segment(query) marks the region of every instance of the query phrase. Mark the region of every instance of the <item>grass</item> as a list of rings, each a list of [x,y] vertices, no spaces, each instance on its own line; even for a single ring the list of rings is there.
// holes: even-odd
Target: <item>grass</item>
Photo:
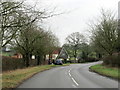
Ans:
[[[19,69],[12,71],[3,72],[2,77],[2,88],[15,88],[21,83],[25,80],[31,77],[37,73],[39,72],[43,72],[42,71],[50,69],[54,67],[60,66],[62,65],[45,65],[41,66],[31,67],[23,69]],[[61,66],[66,66],[70,64],[65,64]]]
[[[106,76],[117,79],[120,79],[120,70],[117,68],[109,67],[101,65],[103,64],[99,64],[97,65],[91,66],[90,69],[91,70],[102,75]]]

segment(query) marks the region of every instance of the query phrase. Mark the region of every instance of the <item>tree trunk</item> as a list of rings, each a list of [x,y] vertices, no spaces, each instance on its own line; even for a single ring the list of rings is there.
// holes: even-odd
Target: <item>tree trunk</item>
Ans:
[[[26,52],[25,57],[24,59],[26,63],[26,67],[29,67],[29,60],[30,56],[28,52],[27,54]]]
[[[30,59],[32,59],[32,54],[30,54]]]
[[[42,64],[40,62],[40,56],[38,54],[37,59],[37,65],[38,65]]]
[[[98,56],[99,59],[103,56],[99,53]]]
[[[26,66],[25,57],[24,53],[23,55],[22,53],[24,64],[24,66]]]
[[[64,59],[64,62],[67,63],[67,59]]]
[[[43,59],[45,65],[46,63],[46,55],[42,55],[44,56]]]
[[[74,50],[74,54],[75,62],[76,64],[76,59],[77,55],[76,50]]]
[[[51,54],[49,54],[49,60],[51,60],[52,56],[51,58]]]

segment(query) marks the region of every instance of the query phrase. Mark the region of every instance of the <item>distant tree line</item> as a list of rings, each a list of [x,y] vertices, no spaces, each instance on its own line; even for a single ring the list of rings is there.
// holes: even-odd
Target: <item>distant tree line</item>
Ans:
[[[73,33],[69,35],[68,36],[66,39],[66,44],[64,44],[64,46],[68,52],[70,56],[76,60],[76,58],[78,59],[80,58],[87,61],[92,61],[96,60],[101,59],[103,59],[105,64],[106,64],[106,62],[113,65],[120,65],[119,59],[120,47],[120,27],[118,27],[120,23],[119,22],[117,18],[116,19],[116,14],[108,10],[104,11],[102,8],[100,17],[98,17],[96,22],[94,23],[90,22],[89,27],[90,25],[89,31],[90,29],[90,33],[88,33],[93,35],[90,35],[90,40],[91,41],[87,42],[87,38],[82,34],[78,32]],[[93,58],[90,58],[91,57]]]

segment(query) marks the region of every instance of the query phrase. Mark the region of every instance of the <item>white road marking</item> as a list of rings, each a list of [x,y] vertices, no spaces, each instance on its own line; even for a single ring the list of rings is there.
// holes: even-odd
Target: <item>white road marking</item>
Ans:
[[[68,71],[70,74],[71,69]]]
[[[74,80],[76,79],[72,78],[73,82],[78,86],[79,84]]]
[[[69,73],[70,78],[71,76],[71,74]]]
[[[70,72],[71,72],[71,68],[68,72],[69,72],[69,75],[74,83],[78,86],[79,85],[76,81],[72,76]],[[74,87],[76,87],[75,84]]]
[[[71,85],[75,88],[78,88],[74,85]]]

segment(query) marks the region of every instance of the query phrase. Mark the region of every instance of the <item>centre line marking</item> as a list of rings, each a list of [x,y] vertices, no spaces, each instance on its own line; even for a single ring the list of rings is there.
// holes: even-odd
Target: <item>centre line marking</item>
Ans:
[[[74,80],[76,79],[72,78],[73,82],[78,86],[79,84]]]
[[[69,73],[70,78],[71,76],[71,74]]]
[[[70,74],[71,69],[68,71]]]
[[[72,78],[72,75],[70,73],[71,69],[67,72],[69,72],[69,75],[74,83],[78,86],[79,84],[74,80],[76,79]]]
[[[78,88],[74,85],[71,85],[75,88]]]

